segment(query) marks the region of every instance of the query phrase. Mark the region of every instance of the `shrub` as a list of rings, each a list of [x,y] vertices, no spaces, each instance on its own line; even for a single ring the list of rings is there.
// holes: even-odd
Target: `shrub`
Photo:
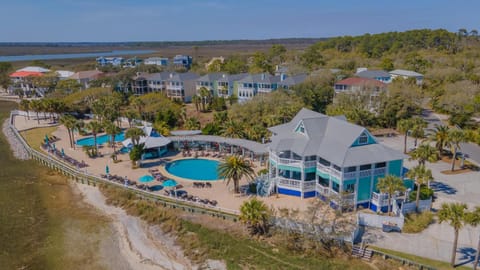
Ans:
[[[406,233],[418,233],[422,231],[428,227],[429,225],[433,223],[433,213],[429,211],[424,211],[426,212],[419,213],[415,213],[406,215],[405,219],[405,223],[402,231]]]
[[[431,189],[426,186],[421,186],[420,192],[420,200],[426,200],[432,197],[433,197],[434,193],[433,189]],[[415,201],[416,199],[416,193],[417,191],[415,190],[410,193],[409,198],[410,201]]]

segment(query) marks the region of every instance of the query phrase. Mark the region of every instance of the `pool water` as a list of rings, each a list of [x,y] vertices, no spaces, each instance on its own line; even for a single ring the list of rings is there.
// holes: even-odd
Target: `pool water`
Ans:
[[[94,146],[94,138],[92,137],[85,137],[87,138],[83,138],[76,141],[76,145],[83,146]],[[111,138],[111,136],[106,134],[105,135],[97,136],[97,144],[99,145],[107,143]],[[125,140],[123,131],[122,133],[117,134],[115,137],[115,142],[120,142],[124,140]]]
[[[183,178],[194,180],[211,181],[218,180],[217,168],[220,162],[214,160],[202,159],[183,159],[166,164],[166,170],[171,174]]]

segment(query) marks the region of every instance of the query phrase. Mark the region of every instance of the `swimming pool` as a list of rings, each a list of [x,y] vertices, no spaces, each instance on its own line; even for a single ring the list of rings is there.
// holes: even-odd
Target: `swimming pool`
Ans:
[[[76,141],[76,145],[83,146],[93,146],[94,144],[94,138],[92,137],[87,137],[85,138],[79,139]],[[111,138],[111,136],[106,134],[105,135],[97,136],[97,144],[100,145],[108,142]],[[120,142],[124,140],[125,140],[123,131],[122,133],[117,134],[115,137],[115,142]]]
[[[183,178],[194,180],[211,181],[218,180],[217,168],[220,162],[214,160],[202,159],[183,159],[171,162],[166,165],[166,170],[171,174]]]

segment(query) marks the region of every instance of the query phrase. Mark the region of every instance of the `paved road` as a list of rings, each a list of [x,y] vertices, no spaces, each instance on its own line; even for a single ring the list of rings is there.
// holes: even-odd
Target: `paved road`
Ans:
[[[472,143],[463,143],[459,146],[461,147],[461,152],[468,155],[468,158],[478,164],[480,164],[480,146],[477,145]],[[433,130],[435,129],[435,125],[442,125],[446,119],[446,118],[445,117],[441,117],[430,110],[425,109],[422,113],[422,118],[427,121],[428,124],[427,129],[429,130]],[[445,118],[445,119],[441,119],[441,118]]]

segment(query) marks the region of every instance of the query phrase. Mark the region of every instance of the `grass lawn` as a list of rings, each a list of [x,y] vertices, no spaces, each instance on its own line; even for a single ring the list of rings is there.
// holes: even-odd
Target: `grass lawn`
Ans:
[[[40,151],[41,149],[40,145],[44,142],[45,136],[46,135],[51,136],[53,132],[58,128],[56,127],[45,127],[41,128],[38,128],[22,131],[20,133],[29,145],[36,150]]]
[[[440,270],[445,269],[454,269],[454,268],[451,267],[449,263],[431,259],[418,256],[405,253],[377,247],[371,246],[369,247],[371,248],[380,251],[406,259],[426,265],[433,267]],[[466,270],[471,269],[470,267],[463,266],[461,267],[456,267],[455,269]]]

